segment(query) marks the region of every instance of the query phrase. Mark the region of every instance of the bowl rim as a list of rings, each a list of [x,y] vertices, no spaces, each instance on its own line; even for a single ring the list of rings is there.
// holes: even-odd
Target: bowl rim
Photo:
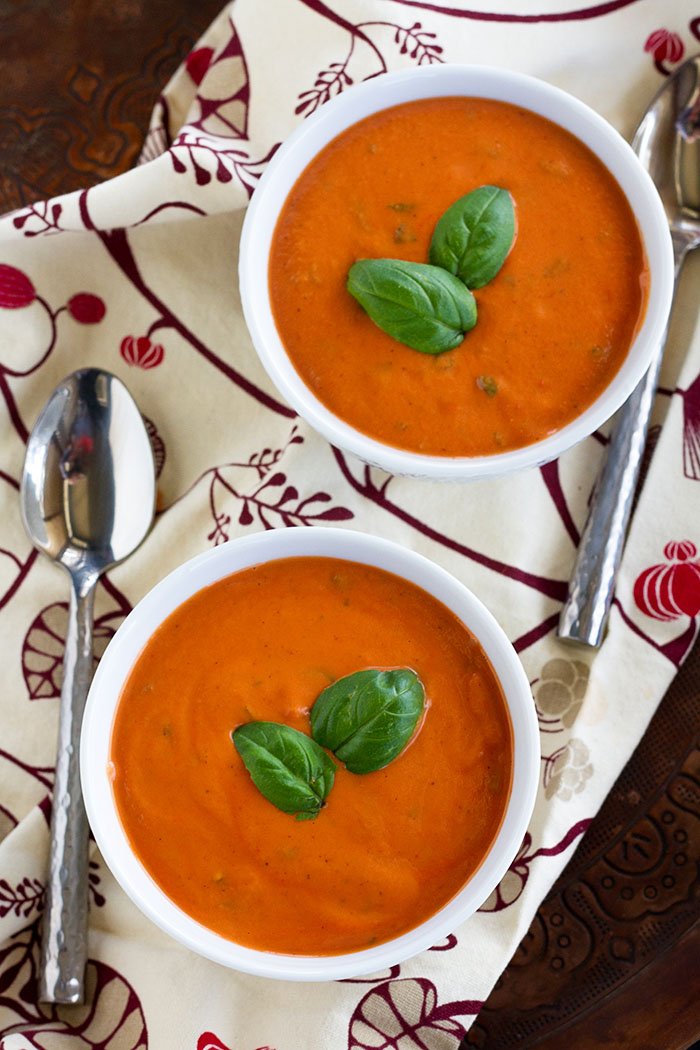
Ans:
[[[240,537],[194,557],[167,575],[135,606],[109,642],[95,673],[86,702],[80,744],[80,767],[85,808],[99,850],[118,883],[142,912],[171,937],[204,957],[241,972],[278,979],[300,981],[329,981],[375,973],[413,956],[439,942],[482,905],[501,880],[519,849],[533,810],[539,781],[540,751],[538,723],[529,683],[519,659],[496,619],[466,586],[426,556],[388,540],[345,528],[315,527],[277,530]],[[290,956],[246,948],[222,937],[182,912],[162,891],[133,854],[116,811],[108,769],[110,736],[122,684],[144,644],[160,622],[190,595],[234,571],[269,560],[308,555],[339,558],[378,566],[416,583],[450,607],[477,637],[500,678],[510,713],[514,737],[514,768],[511,794],[502,825],[487,856],[467,884],[441,910],[410,932],[371,948],[336,956]]]
[[[656,187],[629,144],[604,117],[567,91],[531,75],[496,67],[448,63],[389,72],[350,87],[320,107],[295,128],[272,157],[253,194],[243,222],[239,258],[239,284],[243,313],[254,347],[271,381],[295,410],[331,443],[391,473],[442,480],[467,480],[501,476],[550,461],[598,429],[622,405],[644,375],[663,336],[671,306],[673,290],[673,252],[667,218]],[[267,265],[270,242],[279,211],[298,176],[321,148],[348,127],[372,113],[406,101],[452,94],[505,100],[544,116],[572,133],[598,156],[619,183],[635,214],[650,269],[650,286],[645,316],[620,369],[594,403],[573,421],[538,442],[491,456],[457,457],[428,455],[392,447],[366,435],[335,415],[309,390],[289,360],[274,323],[269,304]]]

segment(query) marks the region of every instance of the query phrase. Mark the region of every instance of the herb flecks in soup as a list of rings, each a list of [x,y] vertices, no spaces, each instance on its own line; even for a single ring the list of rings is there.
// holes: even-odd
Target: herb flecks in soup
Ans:
[[[291,558],[243,570],[192,596],[160,626],[139,656],[120,697],[112,735],[113,789],[120,818],[137,857],[166,894],[191,917],[239,944],[280,953],[323,955],[349,952],[383,942],[420,924],[452,898],[480,865],[502,823],[512,780],[512,732],[505,700],[493,670],[477,641],[445,606],[415,586],[374,567],[328,558]],[[360,668],[412,668],[425,688],[425,708],[403,750],[384,767],[358,776],[338,761],[330,794],[318,818],[298,821],[271,804],[258,790],[231,742],[231,728],[253,722],[276,722],[308,735],[313,707],[326,689]]]
[[[485,455],[524,446],[557,431],[585,410],[602,392],[620,368],[644,313],[649,275],[636,221],[618,184],[592,153],[568,132],[532,113],[496,100],[444,98],[403,104],[374,115],[346,130],[319,154],[297,181],[280,215],[271,248],[269,278],[272,307],[280,337],[300,377],[333,413],[364,433],[391,446],[429,454],[453,456]],[[395,258],[425,264],[438,220],[474,186],[506,187],[517,206],[517,240],[494,280],[474,291],[479,321],[467,334],[463,346],[438,354],[418,354],[378,328],[346,290],[347,273],[358,260]],[[488,395],[478,378],[490,377]]]

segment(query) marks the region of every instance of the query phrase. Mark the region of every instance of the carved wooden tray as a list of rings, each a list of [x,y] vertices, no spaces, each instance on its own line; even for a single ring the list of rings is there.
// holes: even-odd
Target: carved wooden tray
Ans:
[[[700,1034],[699,964],[700,960],[700,647],[696,647],[667,695],[641,743],[557,884],[540,908],[529,931],[462,1045],[490,1050],[532,1047],[583,1050],[603,1045],[661,1050],[685,1050]],[[222,6],[222,0],[70,0],[27,0],[0,6],[0,212],[104,180],[129,168],[136,161],[157,93]]]

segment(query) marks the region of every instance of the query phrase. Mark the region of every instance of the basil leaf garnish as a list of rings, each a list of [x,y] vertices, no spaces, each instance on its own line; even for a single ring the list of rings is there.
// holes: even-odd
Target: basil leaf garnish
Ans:
[[[312,735],[315,741],[332,751],[352,773],[369,773],[382,768],[397,757],[408,741],[423,711],[425,695],[423,686],[415,672],[407,668],[388,670],[369,669],[356,672],[337,680],[319,695],[310,712]]]
[[[476,304],[474,298],[462,282],[440,267],[394,259],[363,259],[353,265],[348,273],[347,288],[376,324],[389,335],[412,348],[422,352],[434,354],[457,347],[462,342],[464,334],[476,324]]]
[[[445,212],[436,225],[429,251],[430,264],[444,268],[459,278],[470,289],[483,287],[497,274],[509,252],[515,235],[515,217],[512,199],[508,191],[495,186],[480,186],[460,199]]]
[[[232,740],[258,790],[276,807],[286,813],[296,813],[299,820],[315,818],[324,804],[333,784],[336,766],[324,750],[307,735],[288,726],[272,722],[250,722],[238,727],[232,734]]]

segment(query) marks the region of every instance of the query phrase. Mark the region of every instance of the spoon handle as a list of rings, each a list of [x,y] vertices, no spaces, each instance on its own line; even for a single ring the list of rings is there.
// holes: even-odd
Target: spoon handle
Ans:
[[[97,575],[71,575],[68,630],[66,635],[62,690],[60,703],[58,748],[51,825],[50,861],[42,933],[39,998],[41,1002],[80,1003],[84,1001],[84,977],[87,954],[88,856],[89,827],[82,798],[79,770],[79,739],[84,706],[93,671],[92,635],[94,592]]]
[[[569,584],[568,596],[561,613],[557,633],[560,639],[597,647],[601,644],[614,592],[617,571],[622,553],[644,451],[646,434],[655,394],[668,332],[668,326],[648,371],[618,413],[610,438],[605,461],[597,483],[589,513],[579,544],[577,558]],[[673,237],[676,287],[681,267],[689,246],[685,240]]]

